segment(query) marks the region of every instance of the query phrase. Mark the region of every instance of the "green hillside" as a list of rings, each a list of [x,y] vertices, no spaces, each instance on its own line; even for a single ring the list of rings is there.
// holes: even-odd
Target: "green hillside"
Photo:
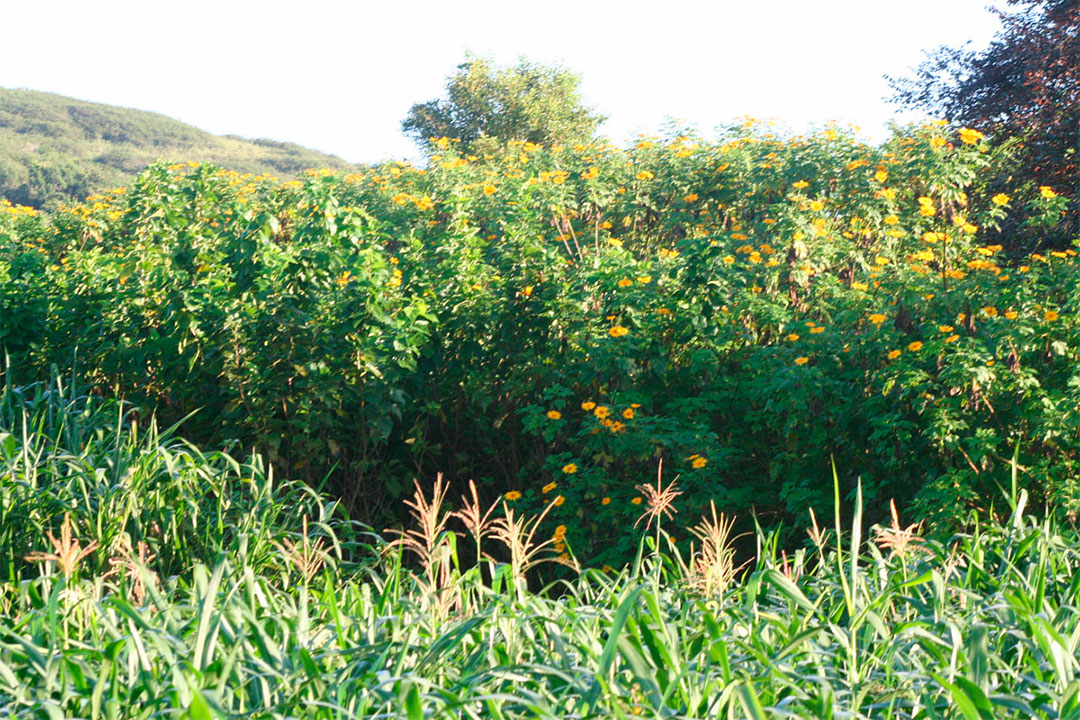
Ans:
[[[127,184],[135,175],[157,159],[212,163],[238,172],[273,175],[287,179],[310,167],[350,170],[354,167],[337,157],[319,153],[294,144],[267,140],[249,140],[231,136],[217,136],[159,114],[88,102],[43,92],[0,88],[0,195],[15,203],[37,207],[49,206],[73,197],[80,198],[110,187]]]

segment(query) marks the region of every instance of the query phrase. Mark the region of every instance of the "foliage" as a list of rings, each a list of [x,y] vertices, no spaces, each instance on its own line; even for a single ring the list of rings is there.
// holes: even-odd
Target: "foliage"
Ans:
[[[1080,4],[1075,0],[1008,0],[1009,10],[998,12],[1004,26],[987,49],[980,51],[943,47],[928,57],[911,78],[892,79],[896,103],[936,113],[957,124],[980,130],[1000,141],[1009,136],[1021,140],[1023,146],[1016,164],[1000,182],[1016,184],[1018,177],[1030,180],[1033,185],[1049,185],[1072,201],[1061,226],[1052,233],[1060,244],[1080,231],[1080,131]]]
[[[215,136],[169,118],[152,113],[87,102],[41,92],[0,88],[0,197],[18,205],[53,208],[61,203],[79,200],[91,194],[131,182],[138,173],[159,158],[172,158],[213,163],[241,172],[279,175],[288,180],[310,167],[325,167],[345,171],[353,167],[339,159],[288,143]]]
[[[402,124],[403,131],[425,146],[430,139],[449,137],[460,141],[462,152],[484,154],[495,147],[493,140],[518,140],[541,144],[590,142],[603,118],[583,105],[578,88],[581,78],[564,68],[544,66],[522,59],[515,68],[494,68],[487,59],[468,58],[447,81],[445,98],[415,104]]]
[[[454,543],[461,512],[450,516],[436,504],[417,503],[435,522],[416,536],[440,551],[434,575],[407,570],[397,552],[368,553],[362,565],[337,552],[334,537],[349,538],[348,525],[331,520],[298,526],[296,499],[310,496],[289,485],[271,488],[256,467],[242,468],[222,455],[133,434],[121,407],[82,398],[67,388],[18,393],[7,389],[0,419],[0,513],[13,507],[36,524],[16,543],[33,551],[14,576],[0,580],[0,712],[13,717],[409,717],[525,718],[616,717],[985,718],[1070,718],[1077,713],[1080,580],[1080,537],[1026,515],[1023,491],[1009,493],[1010,517],[938,543],[899,526],[864,528],[857,497],[851,526],[812,527],[812,542],[790,556],[776,554],[776,535],[757,535],[758,551],[740,579],[708,590],[700,583],[702,568],[671,545],[664,530],[641,544],[637,559],[622,570],[588,571],[537,593],[516,582],[510,564],[491,558],[466,566]],[[163,508],[178,509],[172,529],[204,546],[168,558],[105,542],[117,507],[126,507],[125,526],[154,540]],[[133,490],[148,483],[173,496],[165,507]],[[61,524],[55,506],[67,502],[73,514]],[[478,532],[494,540],[493,523],[483,522]],[[26,492],[28,480],[46,492]]]
[[[1066,200],[1049,187],[986,193],[1000,156],[976,131],[933,125],[902,130],[880,147],[867,146],[833,127],[811,137],[789,137],[750,122],[711,142],[676,132],[623,150],[603,144],[550,147],[510,141],[488,159],[459,155],[450,139],[440,139],[426,169],[393,162],[351,176],[316,172],[283,184],[200,165],[153,166],[127,191],[106,194],[43,218],[13,206],[0,212],[0,272],[5,310],[0,327],[18,383],[76,362],[91,387],[116,392],[172,423],[188,416],[184,429],[193,439],[265,452],[279,473],[324,487],[371,524],[391,522],[414,479],[444,474],[452,485],[475,479],[485,498],[505,494],[513,507],[536,512],[547,506],[578,557],[615,565],[634,554],[640,485],[654,477],[659,459],[680,482],[690,516],[716,507],[773,527],[831,505],[828,465],[835,458],[846,498],[863,476],[869,517],[885,517],[890,497],[944,528],[958,528],[972,508],[987,514],[1014,451],[1032,499],[1070,518],[1080,509],[1080,390],[1075,249],[1009,259],[986,233],[1006,220],[1024,231],[1058,222]]]

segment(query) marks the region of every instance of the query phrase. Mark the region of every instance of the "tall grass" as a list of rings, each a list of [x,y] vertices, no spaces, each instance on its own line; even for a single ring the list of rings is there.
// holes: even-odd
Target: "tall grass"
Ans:
[[[759,536],[760,550],[740,576],[728,542],[729,521],[713,516],[694,533],[703,546],[682,558],[662,529],[650,528],[638,562],[616,573],[583,570],[575,579],[533,593],[520,580],[531,564],[555,554],[543,548],[551,524],[469,506],[452,514],[443,504],[446,488],[414,501],[420,527],[392,549],[340,518],[335,507],[300,486],[274,482],[253,457],[242,464],[221,453],[203,453],[143,421],[121,404],[79,396],[76,389],[58,382],[4,393],[0,401],[0,545],[5,563],[0,592],[0,717],[409,717],[523,718],[527,717],[1080,718],[1080,540],[1051,521],[1027,517],[1022,492],[1012,498],[1014,514],[1006,524],[983,524],[946,542],[924,539],[896,518],[888,528],[842,527],[838,518],[828,531],[814,522],[810,541],[791,556],[777,551],[773,536]],[[508,564],[483,555],[484,572],[462,566],[455,534],[463,517],[478,546],[521,543]],[[65,572],[58,557],[94,549]],[[409,547],[421,557],[418,572],[405,567]]]

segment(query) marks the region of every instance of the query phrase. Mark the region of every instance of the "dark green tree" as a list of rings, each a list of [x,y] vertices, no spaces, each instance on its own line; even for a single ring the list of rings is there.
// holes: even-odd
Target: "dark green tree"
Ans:
[[[458,138],[464,151],[478,151],[491,142],[520,140],[543,144],[588,142],[594,138],[598,126],[605,118],[584,105],[579,90],[580,76],[561,67],[540,65],[523,59],[513,68],[495,68],[489,61],[468,56],[447,81],[445,97],[414,105],[402,123],[402,130],[422,145],[433,138]]]

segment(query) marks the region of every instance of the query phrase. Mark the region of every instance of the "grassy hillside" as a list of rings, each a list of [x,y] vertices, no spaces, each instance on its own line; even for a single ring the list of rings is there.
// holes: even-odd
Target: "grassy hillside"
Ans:
[[[349,164],[336,157],[320,153],[289,143],[214,135],[158,114],[82,101],[48,93],[0,88],[0,196],[22,205],[42,207],[74,197],[79,199],[108,188],[129,183],[139,172],[157,159],[209,162],[242,173],[267,174],[289,178],[308,168],[353,169]]]

